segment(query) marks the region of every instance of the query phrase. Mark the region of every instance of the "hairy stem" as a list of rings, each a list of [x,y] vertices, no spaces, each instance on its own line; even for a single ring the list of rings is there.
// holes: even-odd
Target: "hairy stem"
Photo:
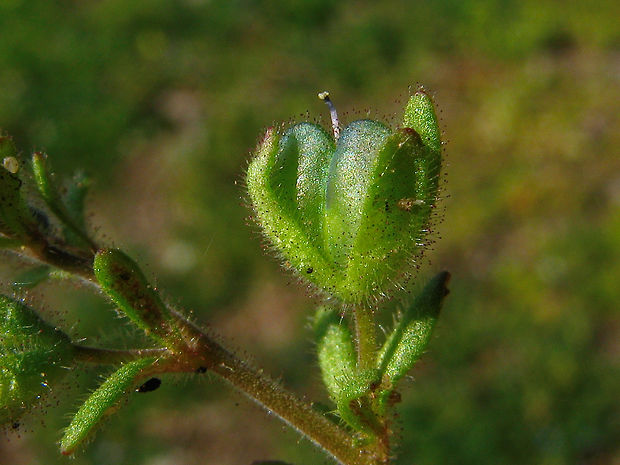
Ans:
[[[197,371],[204,367],[215,373],[231,384],[235,388],[256,402],[266,410],[275,415],[290,426],[298,431],[342,465],[373,465],[380,463],[374,450],[363,449],[357,443],[355,436],[341,428],[313,409],[311,405],[301,400],[274,381],[227,350],[195,326],[183,319],[178,322],[184,326],[185,332],[192,334],[195,346],[189,362],[184,371]],[[196,368],[196,363],[202,358],[202,365]]]
[[[367,306],[360,305],[354,308],[354,314],[355,336],[357,346],[358,364],[359,371],[373,368],[375,363],[376,349],[376,326],[375,324],[373,310]]]

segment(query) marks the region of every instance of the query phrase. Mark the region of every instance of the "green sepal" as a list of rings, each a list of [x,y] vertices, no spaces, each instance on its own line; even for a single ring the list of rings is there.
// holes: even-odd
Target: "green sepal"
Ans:
[[[32,168],[36,185],[39,192],[48,207],[56,216],[61,221],[63,229],[65,233],[65,238],[70,244],[80,246],[85,246],[89,248],[95,248],[93,243],[86,233],[83,227],[83,213],[80,214],[80,218],[76,219],[69,211],[61,197],[59,189],[48,167],[48,158],[46,154],[39,152],[32,154]]]
[[[441,272],[430,280],[408,308],[402,314],[399,320],[378,354],[377,365],[379,375],[382,380],[382,385],[388,387],[379,396],[383,408],[389,393],[400,379],[406,375],[423,353],[430,339],[444,299],[448,293],[447,286],[450,276],[449,272]]]
[[[339,268],[347,269],[357,251],[355,247],[360,224],[367,213],[365,206],[368,190],[375,180],[376,161],[391,133],[390,129],[382,123],[369,120],[354,121],[343,129],[331,160],[327,183],[326,220],[326,236],[331,255]]]
[[[63,455],[70,455],[91,433],[104,417],[114,412],[121,401],[131,390],[136,384],[142,370],[154,363],[155,358],[144,358],[125,363],[104,381],[88,398],[81,406],[66,429],[60,443],[60,450]]]
[[[324,129],[314,124],[302,123],[289,129],[282,137],[271,128],[267,131],[247,172],[247,187],[258,221],[267,237],[285,261],[286,266],[293,269],[319,287],[335,294],[336,289],[332,283],[338,279],[325,249],[323,231],[326,177],[330,155],[334,148],[334,143]],[[300,168],[304,168],[304,173],[300,175]]]
[[[74,351],[69,337],[61,331],[43,321],[34,310],[19,301],[0,295],[0,425],[17,420],[24,413],[37,405],[44,396],[50,392],[54,385],[66,375],[73,364]]]
[[[102,249],[97,252],[94,259],[93,267],[94,273],[102,289],[131,321],[152,337],[160,341],[173,345],[178,342],[178,336],[171,313],[162,300],[158,293],[148,281],[137,264],[123,252],[117,249]]]
[[[418,90],[409,100],[406,106],[403,118],[403,127],[412,129],[418,133],[423,143],[433,151],[437,153],[441,152],[441,135],[436,114],[432,100],[428,94],[422,90]]]
[[[272,129],[268,131],[248,169],[247,184],[258,222],[287,265],[322,290],[345,303],[358,304],[381,299],[389,288],[406,276],[406,271],[415,257],[419,255],[438,195],[441,154],[438,128],[432,103],[425,93],[417,92],[409,100],[404,120],[407,127],[393,131],[382,123],[369,120],[354,121],[344,128],[336,141],[319,126],[308,123],[297,124],[280,135]]]
[[[409,261],[417,254],[436,201],[439,176],[440,160],[422,144],[417,133],[410,129],[401,129],[385,138],[380,148],[374,154],[369,173],[359,168],[349,167],[350,177],[354,177],[361,185],[366,183],[361,191],[351,188],[355,193],[347,196],[348,209],[335,221],[327,215],[336,239],[351,236],[348,241],[343,240],[331,248],[342,247],[345,259],[346,278],[341,284],[342,292],[356,300],[362,300],[363,296],[381,296],[390,281],[397,280]],[[338,229],[339,224],[348,224],[347,229]],[[345,221],[346,213],[355,218]],[[367,177],[371,182],[363,180]]]

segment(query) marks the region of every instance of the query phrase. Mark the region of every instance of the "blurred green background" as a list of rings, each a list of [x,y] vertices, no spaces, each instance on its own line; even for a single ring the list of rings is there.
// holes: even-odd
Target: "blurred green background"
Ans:
[[[208,323],[232,345],[303,396],[327,402],[319,382],[307,320],[316,301],[261,248],[262,237],[248,219],[242,182],[249,155],[265,127],[281,121],[327,120],[327,112],[315,93],[328,88],[345,121],[369,114],[395,123],[411,87],[421,82],[436,100],[445,134],[447,170],[443,220],[436,226],[438,240],[418,276],[416,285],[441,268],[452,271],[452,290],[430,348],[404,389],[401,413],[395,424],[400,440],[398,464],[620,464],[620,25],[620,1],[569,2],[532,0],[354,1],[61,0],[1,0],[0,5],[0,128],[13,135],[23,151],[47,150],[58,173],[68,175],[81,168],[94,177],[94,188],[88,200],[91,226],[103,243],[123,247],[143,263],[172,302],[193,311],[196,321]],[[43,415],[27,419],[21,433],[0,441],[0,464],[249,464],[256,459],[276,458],[300,465],[328,462],[306,442],[212,377],[165,378],[159,391],[132,400],[74,461],[59,456],[55,444],[79,400],[97,384],[99,372],[92,371],[67,382],[68,393],[52,395]],[[80,288],[45,286],[35,289],[32,299],[48,317],[91,344],[128,345],[140,342],[115,317],[109,305]],[[10,285],[14,263],[2,255],[2,287]]]

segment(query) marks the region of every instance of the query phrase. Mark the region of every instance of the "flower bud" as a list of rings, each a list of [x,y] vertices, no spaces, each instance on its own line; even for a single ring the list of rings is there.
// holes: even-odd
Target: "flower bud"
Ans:
[[[103,291],[108,294],[121,311],[134,323],[152,337],[163,342],[176,342],[169,340],[179,337],[178,333],[169,310],[163,302],[157,291],[148,281],[138,266],[131,258],[121,251],[116,249],[101,249],[95,255],[93,267],[95,275]]]
[[[248,169],[247,185],[257,218],[266,235],[290,267],[321,289],[344,302],[355,304],[381,297],[388,286],[402,279],[408,266],[421,251],[421,243],[426,233],[437,198],[441,159],[439,130],[432,102],[426,93],[419,91],[411,97],[405,111],[403,128],[393,130],[382,123],[370,120],[353,121],[340,132],[335,111],[329,101],[334,127],[333,139],[321,126],[308,123],[297,124],[281,135],[272,130],[268,131]]]
[[[50,391],[50,386],[59,380],[68,372],[67,367],[71,366],[73,359],[73,347],[69,339],[64,333],[41,320],[33,310],[20,302],[0,295],[0,424],[13,422],[29,409],[35,406],[42,397]]]

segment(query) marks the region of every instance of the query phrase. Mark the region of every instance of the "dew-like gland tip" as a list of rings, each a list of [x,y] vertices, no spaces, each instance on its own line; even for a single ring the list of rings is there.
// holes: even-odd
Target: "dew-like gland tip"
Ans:
[[[8,156],[3,159],[2,164],[3,167],[12,174],[16,174],[19,170],[19,163],[17,159],[12,156]]]

